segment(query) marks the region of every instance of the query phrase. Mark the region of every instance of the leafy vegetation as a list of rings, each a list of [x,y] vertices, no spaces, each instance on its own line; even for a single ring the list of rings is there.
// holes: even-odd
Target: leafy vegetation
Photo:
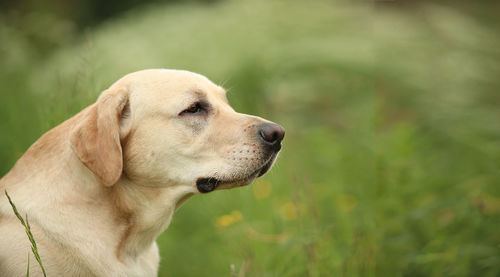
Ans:
[[[403,7],[397,5],[353,3],[338,1],[293,1],[219,1],[209,5],[197,3],[143,6],[79,34],[65,21],[30,13],[14,24],[8,17],[0,20],[1,59],[0,100],[0,174],[6,173],[22,152],[44,132],[93,102],[99,93],[125,73],[145,68],[178,68],[199,72],[228,88],[230,101],[237,110],[258,115],[282,124],[287,130],[282,153],[274,169],[250,187],[193,197],[175,215],[171,226],[159,239],[162,257],[160,276],[251,276],[500,276],[500,93],[500,45],[498,7],[475,5],[460,9],[425,2]]]

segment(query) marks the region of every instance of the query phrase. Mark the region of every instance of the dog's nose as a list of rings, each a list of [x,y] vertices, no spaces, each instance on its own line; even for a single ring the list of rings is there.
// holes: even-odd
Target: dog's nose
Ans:
[[[285,129],[280,125],[272,123],[265,123],[260,126],[259,127],[259,134],[263,142],[267,145],[273,146],[280,145],[280,143],[283,139],[285,134]]]

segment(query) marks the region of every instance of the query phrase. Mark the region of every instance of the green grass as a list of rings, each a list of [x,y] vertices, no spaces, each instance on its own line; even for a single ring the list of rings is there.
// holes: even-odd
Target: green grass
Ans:
[[[1,55],[0,103],[7,103],[0,112],[0,173],[5,173],[25,149],[44,132],[94,101],[98,93],[124,74],[138,69],[156,67],[187,69],[201,73],[228,88],[230,101],[238,111],[255,114],[282,124],[287,130],[283,150],[274,169],[252,186],[191,198],[176,214],[170,227],[159,239],[162,259],[159,276],[231,276],[235,273],[250,276],[500,276],[500,93],[500,51],[499,21],[495,7],[476,5],[461,10],[426,2],[406,7],[327,1],[225,1],[209,5],[186,4],[143,7],[81,34],[72,33],[66,22],[50,21],[55,25],[49,38],[60,42],[55,48],[41,50],[30,44],[31,24],[0,24]]]
[[[35,240],[33,235],[31,231],[31,227],[28,220],[28,215],[25,216],[26,220],[24,220],[22,216],[19,213],[16,206],[15,205],[7,192],[5,190],[5,194],[12,208],[14,213],[21,223],[25,229],[29,242],[30,241],[31,245],[31,249],[42,271],[42,275],[46,277],[46,273],[42,262],[38,252],[38,248]],[[30,258],[30,256],[28,252],[27,272],[26,276],[29,276]]]

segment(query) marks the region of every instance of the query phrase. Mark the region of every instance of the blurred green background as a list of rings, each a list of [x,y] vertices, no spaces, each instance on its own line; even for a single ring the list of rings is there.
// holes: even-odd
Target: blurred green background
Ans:
[[[416,1],[298,1],[294,0],[146,1],[23,0],[0,3],[0,175],[5,174],[25,150],[43,133],[93,102],[99,93],[124,74],[146,68],[177,68],[198,72],[229,89],[230,102],[239,111],[258,115],[282,124],[287,131],[283,150],[274,169],[249,187],[194,197],[177,212],[170,227],[159,239],[162,259],[159,276],[500,276],[500,3],[493,1],[446,2]]]

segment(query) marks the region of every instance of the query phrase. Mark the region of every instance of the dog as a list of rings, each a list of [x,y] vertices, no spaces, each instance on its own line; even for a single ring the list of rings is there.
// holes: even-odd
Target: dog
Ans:
[[[28,149],[11,170],[0,181],[0,191],[7,191],[22,216],[27,215],[47,276],[157,276],[159,264],[159,251],[155,240],[168,226],[175,210],[191,196],[247,185],[270,170],[280,151],[285,132],[282,126],[255,116],[238,113],[229,105],[225,90],[201,75],[187,71],[162,69],[149,69],[128,74],[117,81],[101,94],[95,103],[46,133]],[[26,274],[28,255],[31,255],[30,276],[42,276],[41,270],[35,262],[24,228],[16,217],[6,197],[0,201],[0,276],[22,276]]]

